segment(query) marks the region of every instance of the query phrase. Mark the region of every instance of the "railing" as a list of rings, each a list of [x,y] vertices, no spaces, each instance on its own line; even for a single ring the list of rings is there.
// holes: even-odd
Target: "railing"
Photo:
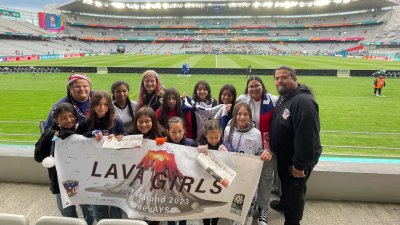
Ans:
[[[25,124],[27,128],[26,130],[34,130],[37,126],[37,133],[10,133],[4,132],[0,133],[0,143],[5,144],[10,144],[33,145],[37,141],[40,136],[39,122],[33,121],[0,121],[0,124],[15,123],[21,124]],[[348,154],[346,153],[336,153],[339,155],[357,155],[353,152],[357,152],[357,150],[375,150],[378,152],[372,155],[375,156],[380,157],[379,150],[386,150],[393,151],[393,157],[400,157],[400,147],[394,146],[384,146],[386,141],[382,141],[383,145],[381,146],[356,145],[336,144],[326,144],[322,143],[323,149],[348,149],[348,151],[353,153]],[[355,135],[361,135],[386,136],[400,136],[400,133],[380,132],[353,131],[338,131],[322,130],[320,134],[332,134]],[[336,154],[331,152],[334,150],[330,150],[329,154]],[[363,152],[359,154],[364,155]],[[324,139],[321,140],[324,142]]]

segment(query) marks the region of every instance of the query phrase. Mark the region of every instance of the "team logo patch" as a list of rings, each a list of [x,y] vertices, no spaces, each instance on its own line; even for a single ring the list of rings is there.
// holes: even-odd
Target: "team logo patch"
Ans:
[[[287,120],[287,119],[290,115],[290,111],[287,109],[286,108],[282,114],[282,118],[285,120]]]
[[[67,180],[63,182],[62,182],[65,189],[68,195],[68,197],[72,197],[76,195],[77,193],[77,192],[79,185],[79,181],[75,180]]]
[[[248,147],[252,147],[254,145],[253,140],[249,139],[246,139],[245,142],[245,146]]]
[[[234,198],[233,199],[231,207],[230,212],[240,216],[242,212],[245,196],[246,195],[240,194],[235,194]]]

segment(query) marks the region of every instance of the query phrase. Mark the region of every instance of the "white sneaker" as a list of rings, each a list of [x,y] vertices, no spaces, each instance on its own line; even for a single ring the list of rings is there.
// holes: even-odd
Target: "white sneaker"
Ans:
[[[258,223],[258,225],[268,225],[268,209],[263,208],[259,208]]]

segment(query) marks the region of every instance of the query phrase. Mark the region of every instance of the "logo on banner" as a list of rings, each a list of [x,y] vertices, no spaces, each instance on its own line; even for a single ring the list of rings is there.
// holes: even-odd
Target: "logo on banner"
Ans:
[[[75,196],[77,193],[77,192],[79,185],[79,181],[75,180],[69,180],[62,182],[65,189],[69,197]]]
[[[143,215],[147,216],[154,213],[165,214],[177,214],[188,213],[194,210],[203,212],[205,208],[212,207],[219,207],[228,203],[225,202],[202,199],[191,193],[202,193],[219,194],[222,190],[222,184],[216,179],[211,187],[205,188],[203,184],[205,180],[187,176],[181,173],[175,160],[175,155],[165,150],[149,150],[137,165],[132,165],[129,169],[123,164],[123,175],[124,179],[114,184],[107,184],[102,186],[86,188],[86,191],[95,192],[101,192],[103,197],[117,197],[125,199],[128,206],[133,210],[138,211]],[[98,164],[95,162],[92,172],[92,176],[99,177],[118,176],[116,164],[111,165],[106,174],[102,174],[97,168]]]
[[[232,202],[231,208],[230,212],[239,215],[240,217],[242,212],[245,196],[246,195],[241,194],[235,194],[235,196]]]

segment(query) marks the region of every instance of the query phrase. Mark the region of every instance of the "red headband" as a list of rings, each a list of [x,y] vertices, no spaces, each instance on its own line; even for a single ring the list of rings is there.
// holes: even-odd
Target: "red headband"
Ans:
[[[68,79],[67,85],[69,85],[73,82],[79,79],[83,79],[88,81],[90,84],[91,82],[88,76],[87,78],[87,75],[83,74],[71,74]]]

